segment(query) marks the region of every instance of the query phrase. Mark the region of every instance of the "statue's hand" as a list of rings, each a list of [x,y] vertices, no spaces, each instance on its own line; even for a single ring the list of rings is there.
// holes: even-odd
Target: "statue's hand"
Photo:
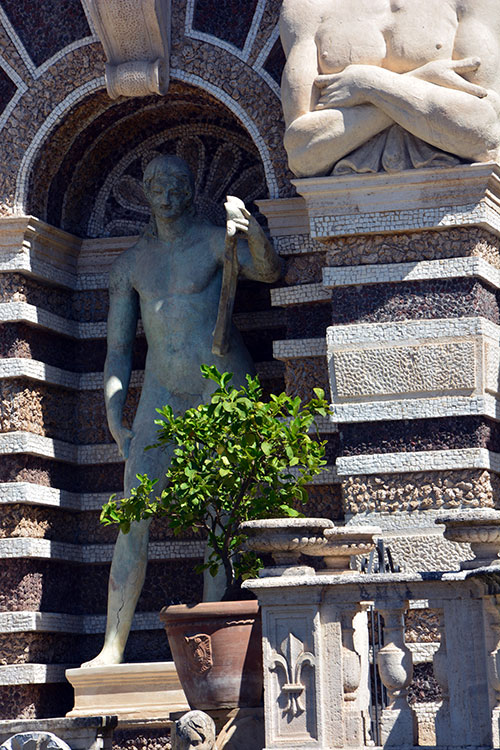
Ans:
[[[252,233],[254,227],[253,225],[257,223],[245,206],[243,202],[238,197],[228,195],[225,202],[226,216],[226,228],[227,234],[231,237],[235,235],[237,231],[248,233]]]
[[[463,74],[476,72],[482,63],[479,57],[470,57],[459,60],[437,60],[428,63],[406,74],[443,87],[458,90],[470,94],[479,98],[484,98],[489,93],[486,89],[470,82],[463,77]]]
[[[132,439],[134,435],[133,431],[123,426],[117,428],[111,429],[112,435],[118,447],[120,455],[125,459],[127,459],[129,455],[130,444]]]
[[[377,66],[369,65],[358,65],[354,64],[348,66],[342,71],[336,74],[320,75],[315,78],[314,85],[322,92],[316,105],[315,110],[321,110],[330,108],[349,107],[359,105],[367,102],[370,88],[376,88],[377,75],[381,69]]]

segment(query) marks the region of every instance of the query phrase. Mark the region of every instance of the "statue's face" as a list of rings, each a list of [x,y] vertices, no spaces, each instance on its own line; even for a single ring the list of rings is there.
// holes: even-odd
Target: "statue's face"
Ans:
[[[147,197],[153,213],[157,218],[174,219],[182,215],[191,204],[192,200],[191,192],[185,178],[181,175],[166,171],[157,174],[150,183],[147,192]]]
[[[213,746],[213,742],[210,737],[206,738],[200,737],[200,733],[191,727],[185,726],[182,732],[182,746],[183,750],[205,750],[211,750]]]

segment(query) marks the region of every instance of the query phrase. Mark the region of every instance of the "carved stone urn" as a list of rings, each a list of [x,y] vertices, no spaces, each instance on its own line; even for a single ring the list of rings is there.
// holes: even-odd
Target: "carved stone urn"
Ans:
[[[263,679],[260,612],[257,600],[209,602],[190,607],[186,605],[173,605],[162,609],[160,617],[164,624],[177,671],[188,702],[192,709],[210,710],[215,709],[259,706],[261,702]]]
[[[444,536],[447,540],[460,543],[469,543],[475,556],[473,560],[467,560],[460,563],[460,570],[471,570],[481,567],[500,566],[500,559],[498,555],[500,548],[500,512],[492,509],[480,509],[482,510],[466,511],[452,515],[442,516],[436,519],[436,524],[445,524]]]
[[[376,526],[353,526],[351,527],[337,527],[324,529],[324,542],[317,544],[311,544],[304,551],[305,555],[320,556],[324,559],[326,570],[318,572],[325,574],[330,574],[334,573],[341,574],[357,573],[360,571],[350,570],[350,561],[352,556],[368,554],[375,546],[374,537],[381,534],[381,528]]]
[[[247,536],[245,547],[258,553],[263,554],[270,553],[275,563],[276,568],[265,568],[260,574],[265,576],[272,575],[309,573],[314,574],[314,568],[301,565],[298,558],[312,546],[319,547],[328,543],[323,534],[324,530],[335,526],[331,520],[319,518],[278,518],[276,519],[262,519],[244,522],[240,527]]]

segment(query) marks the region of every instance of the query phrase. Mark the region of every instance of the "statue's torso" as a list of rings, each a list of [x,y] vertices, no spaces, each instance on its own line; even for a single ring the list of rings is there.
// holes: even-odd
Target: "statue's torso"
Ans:
[[[131,277],[132,283],[139,296],[142,321],[148,345],[146,368],[146,381],[151,376],[169,392],[200,393],[200,365],[215,361],[211,352],[213,331],[217,316],[222,274],[220,258],[216,251],[224,248],[224,230],[209,224],[193,225],[186,236],[173,243],[142,240],[135,256]],[[235,331],[232,346],[227,359],[228,367],[221,362],[220,367],[238,369],[239,363],[249,372],[248,355]]]
[[[378,65],[399,73],[415,69],[430,61],[455,57],[454,51],[460,20],[459,6],[465,5],[455,0],[374,0],[370,3],[365,0],[320,0],[318,9],[322,12],[315,38],[318,49],[318,67],[320,73],[327,74],[339,72],[350,64],[367,64]],[[473,45],[475,50],[467,50],[467,38],[460,40],[463,55],[478,54],[477,45]],[[492,5],[491,23],[498,25],[498,8],[494,14]],[[491,5],[491,0],[481,0],[485,6]],[[486,6],[483,12],[488,13]]]

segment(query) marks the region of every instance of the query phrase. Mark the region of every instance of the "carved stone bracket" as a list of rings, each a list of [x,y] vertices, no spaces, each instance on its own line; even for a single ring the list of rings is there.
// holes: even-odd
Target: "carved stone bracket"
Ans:
[[[285,682],[282,686],[282,691],[286,698],[286,704],[283,710],[284,714],[288,714],[292,719],[305,711],[305,705],[303,701],[303,694],[305,690],[305,686],[301,681],[302,667],[306,664],[314,668],[315,664],[315,658],[312,653],[304,650],[304,644],[292,632],[282,642],[280,646],[280,653],[275,652],[273,655],[271,669],[275,669],[282,668],[285,674]]]
[[[169,84],[170,20],[170,0],[82,0],[89,12],[107,57],[107,62],[105,71],[107,90],[111,98],[122,96],[143,96],[151,94],[165,94]]]

